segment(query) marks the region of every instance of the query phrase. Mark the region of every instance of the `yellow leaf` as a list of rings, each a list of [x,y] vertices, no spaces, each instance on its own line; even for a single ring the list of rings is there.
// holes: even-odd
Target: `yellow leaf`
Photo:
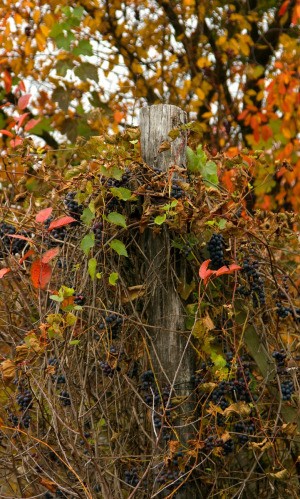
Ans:
[[[204,100],[205,98],[205,94],[201,88],[199,88],[195,90],[196,95],[198,96],[200,100]]]
[[[139,63],[135,62],[133,62],[131,66],[132,71],[136,74],[143,74],[144,71],[142,67]]]
[[[211,61],[205,57],[200,57],[197,61],[197,66],[200,68],[208,67],[211,66]]]
[[[32,17],[34,22],[37,23],[39,22],[41,14],[41,11],[38,9],[37,9],[33,12]]]
[[[35,36],[35,37],[37,44],[38,48],[40,51],[44,50],[44,49],[46,45],[46,40],[44,36],[41,32],[37,32]]]
[[[47,37],[50,31],[50,28],[44,24],[41,24],[39,27],[39,28],[44,36]]]
[[[282,432],[288,435],[295,435],[297,431],[297,423],[295,422],[289,422],[291,423],[286,423],[282,424]]]

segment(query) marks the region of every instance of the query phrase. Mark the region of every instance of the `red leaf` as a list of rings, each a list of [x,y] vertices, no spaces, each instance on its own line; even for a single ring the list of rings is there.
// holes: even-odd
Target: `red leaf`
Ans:
[[[54,229],[55,228],[61,227],[77,221],[77,220],[72,217],[68,216],[63,216],[65,217],[62,217],[53,221],[49,226],[48,231],[50,231]]]
[[[31,97],[31,94],[26,94],[22,96],[21,96],[18,101],[18,107],[20,110],[24,110],[27,106]]]
[[[211,261],[212,260],[208,259],[201,264],[199,271],[199,275],[201,279],[203,279],[205,284],[207,284],[207,282],[210,276],[216,273],[215,272],[215,271],[208,269],[208,267]]]
[[[11,89],[12,85],[12,77],[8,70],[5,70],[4,73],[3,80],[4,78],[5,89],[6,93],[9,93]]]
[[[28,237],[16,234],[8,234],[8,237],[24,240],[30,242],[32,242],[32,239],[28,238]]]
[[[289,5],[290,1],[291,0],[285,0],[281,6],[278,12],[279,17],[283,16],[285,13]]]
[[[44,289],[50,281],[52,273],[52,269],[50,265],[47,263],[43,263],[39,258],[32,263],[31,270],[31,280],[34,287],[40,289]]]
[[[232,272],[235,271],[241,270],[242,268],[242,267],[236,264],[231,264],[229,267]]]
[[[35,219],[37,221],[35,222],[41,223],[45,222],[51,215],[53,208],[51,207],[47,208],[46,208],[38,212]]]
[[[17,127],[21,127],[23,123],[26,118],[30,113],[23,113],[23,114],[16,118],[16,125]]]
[[[17,88],[22,91],[26,92],[25,83],[22,81],[20,81]]]
[[[28,121],[24,128],[25,131],[28,131],[35,127],[41,120],[40,118],[38,119],[32,119]]]
[[[228,266],[224,266],[217,270],[215,273],[217,277],[221,275],[230,274],[231,274],[235,271],[239,270],[242,268],[238,265],[236,264],[232,264]]]
[[[12,137],[13,139],[14,135],[12,134],[13,133],[7,130],[2,130],[4,129],[0,130],[0,133],[4,134],[2,135],[7,135],[8,137]]]
[[[56,247],[49,250],[42,255],[42,260],[41,258],[42,263],[47,263],[52,260],[52,259],[58,255],[60,250],[59,247]]]
[[[17,146],[22,144],[23,143],[23,139],[19,137],[16,138],[11,140],[10,142],[10,146],[14,148],[14,147],[18,147]]]
[[[22,258],[20,258],[19,263],[20,264],[21,264],[30,256],[36,252],[32,249],[30,249],[30,250],[26,252]]]
[[[0,279],[4,277],[4,275],[5,275],[11,271],[11,269],[9,268],[4,268],[0,270]]]

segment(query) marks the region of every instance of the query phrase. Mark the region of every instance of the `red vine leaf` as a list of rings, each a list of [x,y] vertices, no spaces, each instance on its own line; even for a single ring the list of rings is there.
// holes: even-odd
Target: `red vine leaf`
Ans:
[[[30,249],[30,250],[26,252],[22,258],[20,258],[19,263],[20,264],[22,264],[25,260],[29,258],[29,256],[30,256],[36,252],[32,249]]]
[[[50,281],[52,273],[52,269],[50,265],[48,263],[44,263],[41,259],[37,259],[32,263],[31,270],[31,280],[34,287],[40,289],[44,289]]]
[[[41,223],[45,222],[51,215],[53,208],[51,207],[47,208],[46,208],[38,212],[35,219],[37,221],[35,222]]]
[[[35,127],[41,120],[40,118],[38,119],[32,119],[28,121],[24,128],[25,131],[28,131]]]
[[[19,137],[15,137],[17,138],[11,140],[10,142],[10,146],[13,148],[19,146],[17,145],[21,145],[23,143],[23,139]]]
[[[54,247],[56,248],[52,248],[46,252],[42,255],[42,260],[41,258],[42,263],[47,263],[57,256],[58,255],[60,250],[59,247]]]
[[[31,97],[31,94],[26,94],[22,96],[21,96],[18,101],[18,108],[21,110],[25,109],[27,106]]]
[[[30,113],[25,113],[23,114],[16,119],[16,125],[17,127],[21,127],[26,118]]]
[[[212,260],[208,259],[201,264],[199,271],[199,275],[201,279],[203,279],[206,285],[211,275],[215,274],[215,271],[208,269],[208,267],[211,261]]]
[[[12,138],[14,137],[13,133],[7,130],[1,129],[0,132],[1,133],[4,135],[5,135]]]
[[[11,271],[11,269],[9,268],[4,268],[0,270],[0,279],[4,277],[4,275],[5,275]]]
[[[64,226],[76,221],[77,220],[72,217],[68,216],[63,216],[65,217],[62,217],[53,221],[49,226],[48,231],[50,231],[56,228]]]
[[[9,237],[17,239],[26,240],[24,241],[32,242],[32,239],[28,238],[28,237],[16,234],[8,234],[8,238]]]

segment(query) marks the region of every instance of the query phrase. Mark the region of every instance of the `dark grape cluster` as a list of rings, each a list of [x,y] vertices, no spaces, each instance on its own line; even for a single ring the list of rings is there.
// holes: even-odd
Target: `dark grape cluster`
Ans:
[[[80,305],[80,306],[84,305],[85,301],[85,298],[83,294],[75,294],[74,297],[74,304],[76,305]]]
[[[52,378],[54,382],[55,380],[57,384],[64,384],[66,383],[66,379],[64,375],[53,375]]]
[[[4,222],[0,222],[0,238],[1,242],[0,247],[0,258],[3,258],[6,254],[10,253],[14,255],[22,252],[28,242],[25,240],[14,238],[9,237],[9,235],[16,235],[16,230],[14,226]],[[28,234],[24,231],[22,231],[17,234],[28,237]]]
[[[17,402],[20,408],[20,410],[25,411],[26,409],[30,409],[32,406],[32,394],[30,390],[25,390],[27,391],[22,392],[17,395]]]
[[[16,414],[10,413],[8,417],[8,419],[11,423],[13,427],[17,427],[19,424],[19,420],[18,416],[14,415]]]
[[[183,189],[178,185],[178,181],[174,179],[172,179],[172,184],[171,188],[170,197],[177,199],[179,199],[183,197],[185,193]]]
[[[98,221],[93,224],[92,229],[95,236],[95,241],[96,245],[100,245],[103,244],[104,240],[103,225],[103,223]]]
[[[228,454],[234,450],[234,442],[231,438],[225,441],[217,436],[218,435],[209,435],[204,441],[204,449],[203,447],[204,452],[210,452],[215,448],[220,446],[223,450],[223,454]]]
[[[60,394],[59,399],[60,397],[60,401],[64,407],[70,406],[71,404],[70,396],[68,392],[66,391],[61,391]]]
[[[279,350],[281,351],[274,351],[272,354],[272,356],[275,360],[278,374],[285,372],[286,365],[286,361],[287,353],[283,350]]]
[[[47,237],[47,242],[48,246],[53,247],[59,245],[63,245],[65,239],[67,235],[67,230],[65,226],[55,228],[48,232]],[[47,230],[54,218],[50,217],[44,222],[44,226]]]
[[[282,399],[283,401],[287,401],[290,400],[292,395],[294,391],[294,384],[292,380],[286,380],[281,383],[281,387]]]
[[[183,452],[177,452],[170,458],[165,462],[160,464],[157,469],[156,476],[156,480],[158,484],[163,485],[166,492],[170,492],[175,489],[183,482],[184,478],[183,476],[184,472],[179,467],[180,461],[183,455]]]
[[[233,439],[229,438],[231,439],[226,440],[223,445],[223,452],[226,456],[234,451],[234,443]]]
[[[241,443],[247,443],[249,439],[249,435],[254,434],[255,430],[255,425],[253,421],[249,420],[245,421],[243,421],[237,422],[234,426],[234,430],[237,434],[238,441]]]
[[[263,280],[258,270],[258,261],[250,261],[249,259],[245,259],[243,263],[243,268],[242,266],[243,271],[246,275],[249,287],[250,294],[251,294],[254,307],[262,306],[266,304],[266,299]]]
[[[124,317],[121,316],[114,313],[109,313],[101,317],[101,321],[99,325],[99,329],[102,330],[106,330],[108,327],[111,332],[112,338],[112,339],[116,339],[121,329],[122,325],[124,322]]]
[[[59,364],[59,360],[55,357],[52,357],[47,360],[48,365],[53,366],[57,366]]]
[[[276,302],[276,312],[279,318],[283,319],[289,316],[289,315],[292,311],[290,307],[287,307],[282,304],[283,303],[278,302],[277,304]]]
[[[22,424],[20,425],[27,429],[30,427],[31,416],[30,415],[27,411],[26,413],[22,415],[20,423]]]
[[[226,265],[226,263],[224,259],[224,252],[225,242],[222,234],[215,234],[217,233],[213,234],[207,246],[209,254],[211,261],[211,265],[212,269],[216,270],[225,265]]]
[[[137,468],[132,468],[128,470],[125,470],[124,475],[124,480],[126,483],[127,484],[133,487],[135,487],[139,482],[139,478],[137,470]]]
[[[64,202],[66,209],[70,215],[71,216],[78,221],[79,221],[81,216],[83,212],[83,206],[77,203],[79,202],[75,201],[76,192],[69,192],[66,196]]]
[[[114,375],[115,371],[115,369],[114,369],[110,366],[108,362],[104,361],[100,361],[99,363],[101,368],[104,375],[108,377],[112,377]]]
[[[165,386],[160,392],[156,385],[153,372],[150,370],[145,372],[141,376],[141,389],[144,393],[144,399],[146,403],[150,408],[154,408],[153,421],[154,427],[158,429],[163,428],[162,436],[164,440],[169,440],[170,436],[170,427],[165,424],[166,417],[170,423],[171,417],[171,412],[172,408],[170,394],[170,386]]]

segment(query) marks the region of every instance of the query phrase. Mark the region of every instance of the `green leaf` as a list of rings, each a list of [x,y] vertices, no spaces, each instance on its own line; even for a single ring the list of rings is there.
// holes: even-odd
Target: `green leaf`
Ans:
[[[126,201],[130,199],[132,194],[130,190],[126,188],[122,187],[111,187],[110,190],[114,196],[115,196],[122,200]]]
[[[97,279],[101,279],[102,278],[102,274],[103,273],[100,272],[96,273],[96,277]]]
[[[119,277],[119,274],[115,272],[114,272],[110,274],[109,279],[109,284],[113,285],[114,286],[115,286],[117,281]]]
[[[92,232],[91,232],[85,236],[84,237],[81,241],[80,243],[80,247],[87,256],[90,250],[90,249],[94,247],[95,239],[95,234]]]
[[[95,214],[91,211],[92,210],[88,207],[84,209],[82,214],[81,216],[81,220],[88,226],[90,226],[92,222],[92,221],[95,217]]]
[[[199,159],[195,153],[194,153],[190,147],[187,147],[186,149],[187,163],[187,168],[190,173],[195,174],[201,174],[201,166],[199,160]]]
[[[217,369],[220,369],[225,367],[227,363],[226,359],[221,355],[217,354],[216,352],[212,352],[211,354],[211,358],[214,364]]]
[[[77,46],[73,49],[72,53],[75,55],[81,55],[92,56],[93,54],[93,50],[92,46],[88,40],[80,40]]]
[[[55,41],[57,48],[66,50],[67,51],[71,50],[70,49],[71,42],[75,40],[75,37],[73,33],[69,31],[66,36],[64,33],[62,33],[55,37]]]
[[[220,219],[218,222],[218,225],[219,229],[223,230],[225,227],[227,223],[228,222],[224,219]]]
[[[119,254],[117,255],[128,257],[128,254],[125,246],[124,243],[117,239],[114,239],[114,240],[110,242],[110,247],[115,251]]]
[[[168,211],[173,208],[177,206],[178,202],[177,200],[173,200],[172,202],[167,204],[162,207],[163,210]]]
[[[65,299],[63,297],[56,295],[50,295],[50,299],[57,302],[61,302]]]
[[[115,212],[110,212],[107,217],[107,219],[109,222],[122,227],[125,228],[127,227],[125,218],[122,214]]]
[[[88,62],[84,62],[74,70],[75,75],[81,80],[83,81],[87,81],[89,79],[98,82],[99,79],[98,70],[97,66]]]
[[[164,215],[159,216],[161,215],[155,217],[154,222],[154,223],[158,225],[162,225],[165,221],[167,217],[166,218],[166,214],[162,214]]]
[[[91,278],[93,280],[95,279],[96,275],[97,260],[94,258],[90,258],[88,262],[88,271]]]
[[[69,340],[69,345],[75,345],[75,346],[79,344],[80,342],[80,340],[71,340],[70,342]]]
[[[63,87],[59,86],[54,89],[52,96],[52,99],[59,104],[59,106],[63,111],[67,111],[69,107],[70,99],[70,95]]]
[[[65,321],[66,319],[66,324],[70,326],[72,326],[77,323],[77,318],[73,313],[69,312],[66,314]]]

